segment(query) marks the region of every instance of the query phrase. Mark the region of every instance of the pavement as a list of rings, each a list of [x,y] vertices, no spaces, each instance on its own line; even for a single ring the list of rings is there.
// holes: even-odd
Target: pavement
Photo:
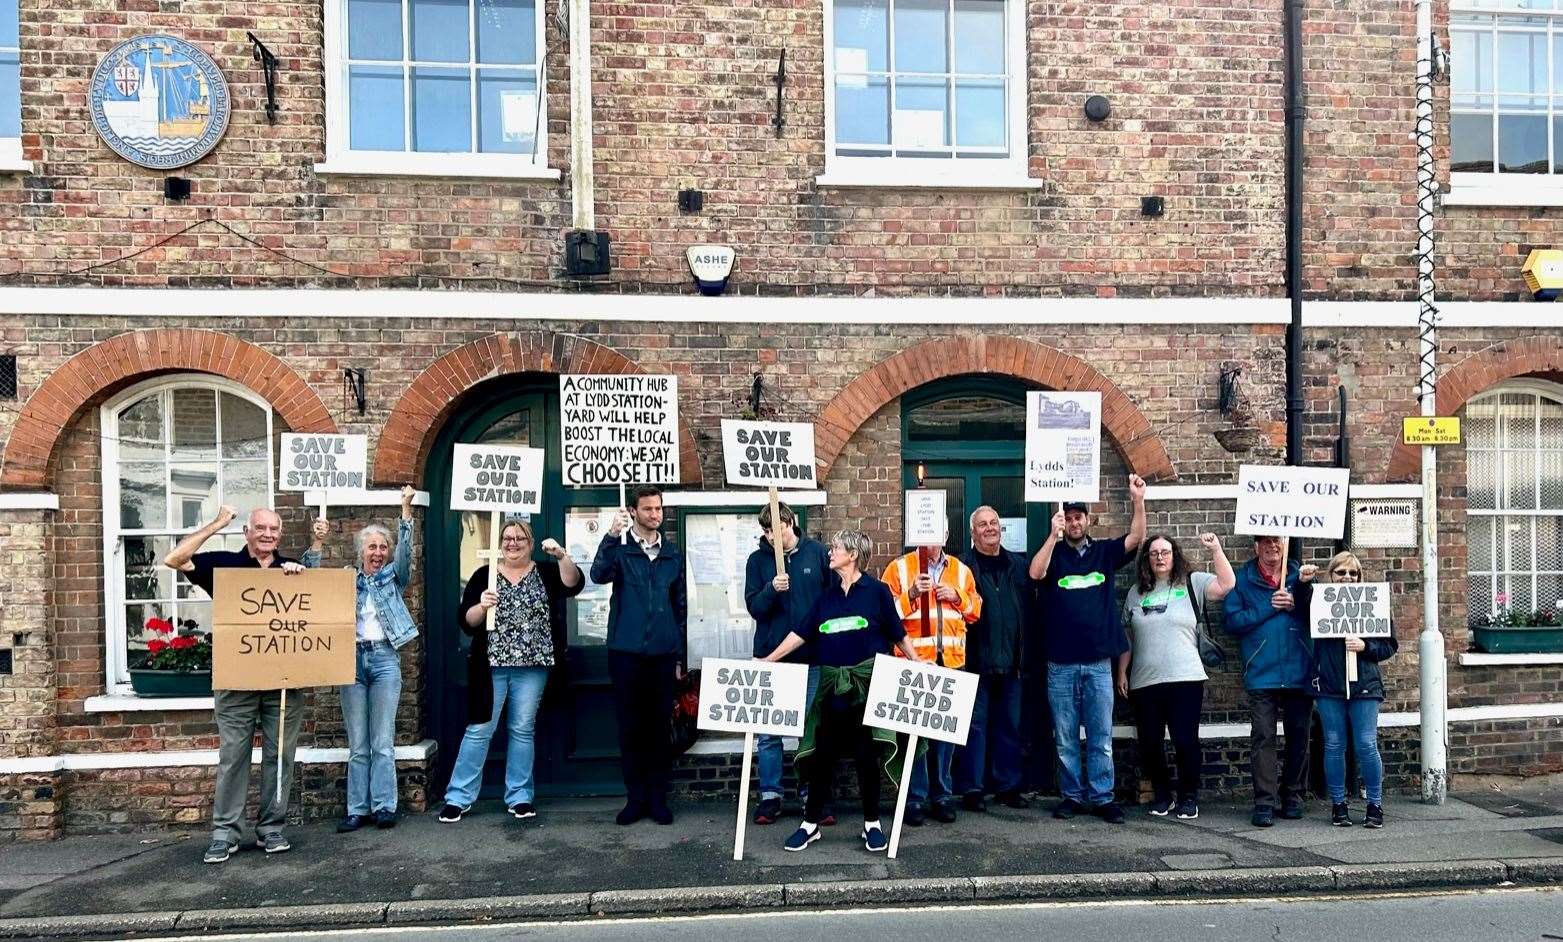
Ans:
[[[1279,894],[1438,887],[1563,884],[1563,785],[1541,783],[1518,788],[1484,785],[1432,807],[1403,796],[1386,801],[1386,829],[1333,828],[1324,801],[1309,802],[1307,818],[1266,829],[1250,827],[1247,804],[1207,803],[1196,821],[1156,818],[1130,807],[1126,824],[1114,826],[1086,816],[1066,823],[1049,818],[1050,799],[1021,811],[996,806],[986,814],[962,813],[958,823],[905,829],[897,860],[864,851],[850,816],[802,853],[785,853],[780,845],[797,819],[747,829],[745,860],[731,860],[735,803],[683,803],[672,826],[612,824],[617,801],[581,800],[543,803],[538,818],[517,822],[496,802],[482,802],[459,824],[439,824],[432,812],[404,818],[396,828],[338,835],[328,821],[289,828],[292,852],[268,856],[250,845],[223,865],[201,863],[207,832],[167,832],[71,837],[53,843],[0,845],[0,938],[376,925],[793,907],[827,907],[988,900],[1106,899]]]

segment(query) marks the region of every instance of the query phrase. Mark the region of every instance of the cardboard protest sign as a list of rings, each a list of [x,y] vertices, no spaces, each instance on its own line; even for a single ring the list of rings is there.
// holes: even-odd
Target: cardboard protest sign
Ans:
[[[281,448],[278,489],[286,491],[364,489],[367,478],[367,436],[360,435],[304,434],[284,433],[281,437]]]
[[[978,674],[885,655],[877,655],[864,710],[864,724],[871,726],[962,745],[966,744],[979,678]]]
[[[619,374],[566,374],[560,376],[560,403],[563,483],[571,487],[677,483],[680,476],[677,418],[677,376],[670,375]]]
[[[224,690],[269,690],[353,684],[356,671],[356,577],[352,569],[310,569],[290,576],[274,568],[222,568],[214,571],[213,608],[213,688]]]
[[[808,665],[707,657],[701,660],[700,702],[697,726],[703,730],[764,734],[780,736],[801,736],[804,729],[808,675]]]
[[[451,496],[451,510],[540,512],[545,454],[544,449],[484,444],[456,444],[453,450]]]
[[[1391,636],[1390,609],[1390,587],[1387,582],[1379,583],[1320,583],[1315,585],[1310,608],[1310,634],[1314,639],[1355,637],[1362,638]]]
[[[1100,499],[1101,394],[1097,392],[1065,392],[1031,391],[1027,393],[1026,436],[1025,501],[1030,502],[1055,501],[1075,501],[1094,502]]]
[[[943,546],[946,541],[948,525],[946,513],[946,491],[918,488],[905,490],[905,546]]]
[[[816,486],[814,427],[811,423],[788,423],[745,421],[724,419],[721,423],[726,480],[729,485],[746,485],[795,488]]]
[[[1234,532],[1243,535],[1271,535],[1285,537],[1340,539],[1344,534],[1350,469],[1286,466],[1241,465]]]

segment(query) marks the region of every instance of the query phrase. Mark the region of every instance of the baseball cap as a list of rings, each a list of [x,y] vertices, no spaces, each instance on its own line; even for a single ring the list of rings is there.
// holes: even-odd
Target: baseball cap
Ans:
[[[1067,514],[1072,511],[1077,511],[1090,514],[1090,506],[1087,502],[1073,501],[1071,502],[1065,502],[1062,506],[1062,511]]]

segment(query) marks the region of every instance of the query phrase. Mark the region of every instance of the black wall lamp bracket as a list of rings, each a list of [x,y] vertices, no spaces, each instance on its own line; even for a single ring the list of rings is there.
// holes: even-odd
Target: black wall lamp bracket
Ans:
[[[245,34],[252,44],[252,57],[262,64],[267,97],[265,108],[268,124],[276,124],[276,114],[279,109],[276,98],[276,76],[280,60],[250,31]]]

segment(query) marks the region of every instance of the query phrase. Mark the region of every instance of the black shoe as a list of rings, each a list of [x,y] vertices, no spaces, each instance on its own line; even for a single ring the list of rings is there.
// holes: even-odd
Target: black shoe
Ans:
[[[925,813],[921,805],[908,805],[904,813],[903,822],[906,826],[919,827],[925,823]]]
[[[997,801],[1009,808],[1016,809],[1028,809],[1032,803],[1018,791],[1000,792],[996,797]]]
[[[1261,805],[1254,808],[1251,818],[1251,823],[1254,827],[1265,828],[1273,826],[1274,822],[1274,813],[1272,807],[1265,805]]]
[[[443,807],[438,816],[438,821],[442,823],[454,823],[460,821],[469,808],[463,808],[447,802]]]
[[[1183,798],[1177,803],[1174,813],[1177,818],[1184,820],[1192,820],[1199,818],[1199,810],[1197,802],[1194,798]]]
[[[536,810],[534,805],[529,802],[520,802],[510,807],[509,811],[512,816],[518,819],[526,819],[536,817]]]
[[[1068,820],[1073,818],[1084,809],[1083,805],[1071,798],[1065,798],[1052,810],[1052,818],[1063,820]]]
[[[955,822],[958,818],[952,802],[946,801],[941,801],[934,804],[931,815],[938,822],[947,824]]]
[[[647,807],[646,815],[657,824],[665,826],[673,824],[674,816],[664,800],[652,800]]]
[[[1300,820],[1304,815],[1304,809],[1301,799],[1293,796],[1288,796],[1283,799],[1282,810],[1281,808],[1280,817],[1287,820]]]
[[[615,820],[618,825],[623,826],[631,825],[646,816],[647,810],[644,802],[637,798],[632,798],[616,816]]]
[[[1366,809],[1364,827],[1370,829],[1381,829],[1384,825],[1383,811],[1381,805],[1369,803]]]
[[[1167,796],[1158,796],[1152,801],[1147,810],[1150,815],[1161,817],[1166,817],[1171,813],[1175,805],[1171,797]]]
[[[769,825],[775,822],[781,815],[781,800],[777,798],[765,798],[760,801],[753,815],[753,823],[757,825]]]
[[[1092,813],[1106,823],[1113,824],[1120,824],[1124,822],[1125,816],[1120,806],[1113,801],[1108,803],[1096,806],[1091,809]]]
[[[969,792],[962,796],[961,805],[965,810],[976,813],[982,813],[987,811],[987,805],[984,794],[979,791]]]
[[[336,828],[337,833],[351,833],[361,828],[365,824],[366,816],[349,814],[340,820]]]
[[[1338,827],[1350,827],[1352,823],[1349,814],[1348,806],[1346,802],[1332,803],[1331,810],[1331,824]]]
[[[396,826],[398,818],[398,814],[394,811],[387,809],[381,809],[374,811],[372,816],[375,826],[379,829],[390,829]]]

